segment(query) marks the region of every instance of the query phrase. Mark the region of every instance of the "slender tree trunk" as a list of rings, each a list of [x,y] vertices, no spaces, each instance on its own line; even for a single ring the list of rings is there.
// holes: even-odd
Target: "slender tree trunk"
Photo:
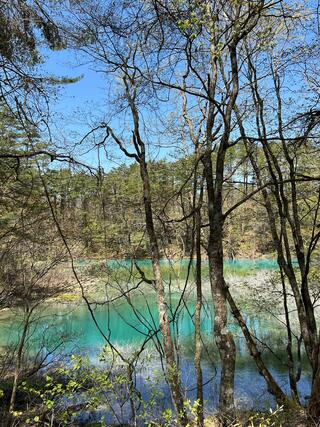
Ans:
[[[286,348],[288,356],[289,368],[289,380],[291,392],[293,399],[300,405],[300,401],[297,387],[297,383],[300,377],[299,373],[295,375],[294,368],[295,367],[292,347],[293,345],[292,340],[292,334],[290,318],[289,310],[287,300],[287,294],[285,280],[282,270],[281,271],[281,277],[283,297],[283,302],[285,314],[287,334],[287,346]]]
[[[134,79],[130,74],[127,68],[123,80],[127,100],[131,111],[134,127],[132,134],[135,153],[129,153],[120,139],[116,137],[111,128],[108,128],[108,134],[111,134],[121,150],[128,157],[133,158],[138,162],[143,189],[143,201],[145,213],[145,219],[147,234],[149,239],[156,295],[158,315],[159,319],[159,326],[162,338],[166,365],[166,377],[170,390],[173,402],[178,413],[181,427],[188,425],[188,419],[184,405],[184,401],[181,388],[181,381],[176,360],[173,341],[170,328],[170,322],[168,316],[165,297],[165,289],[162,277],[160,263],[160,254],[157,235],[155,231],[152,208],[152,202],[150,182],[146,158],[145,144],[141,137],[139,127],[139,113],[136,104],[136,88]]]
[[[274,379],[272,375],[266,366],[263,360],[255,342],[251,335],[251,334],[242,315],[237,306],[228,288],[226,286],[226,296],[233,315],[241,328],[243,333],[246,340],[247,346],[249,351],[255,362],[260,374],[263,376],[267,384],[268,390],[270,393],[274,395],[278,404],[281,405],[285,403],[287,399],[286,396]]]
[[[203,404],[204,404],[203,391],[203,380],[201,364],[202,347],[201,328],[201,319],[202,297],[202,288],[201,265],[201,211],[200,213],[201,199],[199,202],[198,210],[196,214],[196,288],[197,296],[195,312],[195,355],[194,360],[196,372],[197,384],[197,398],[198,402],[197,413],[197,424],[199,427],[203,427],[204,423]],[[202,200],[202,192],[200,197]]]
[[[209,256],[209,264],[211,280],[213,284],[212,289],[212,297],[214,301],[214,328],[215,340],[219,351],[221,363],[221,377],[219,403],[221,411],[226,413],[234,411],[234,380],[236,353],[236,349],[232,334],[228,331],[228,313],[224,289],[225,285],[224,282],[223,267],[222,246],[219,242],[215,242],[209,250],[211,252]]]
[[[220,386],[219,407],[222,413],[232,413],[234,410],[234,380],[236,353],[236,349],[232,334],[228,331],[228,316],[223,266],[223,245],[222,238],[223,234],[222,195],[224,152],[221,150],[217,157],[215,187],[213,181],[211,151],[207,151],[203,160],[205,177],[207,186],[208,210],[210,229],[208,248],[209,271],[212,297],[214,306],[214,329],[215,341],[219,352],[221,363],[221,373]]]
[[[252,92],[255,100],[257,128],[269,173],[274,182],[273,192],[276,202],[276,214],[273,209],[271,199],[266,189],[261,190],[268,216],[270,228],[279,266],[288,280],[294,296],[300,326],[301,334],[306,352],[312,368],[312,385],[309,411],[312,416],[319,417],[320,413],[320,391],[319,340],[314,310],[309,294],[308,283],[308,268],[304,252],[304,244],[301,235],[298,211],[294,164],[285,146],[285,139],[280,129],[280,139],[282,143],[282,148],[289,167],[290,179],[291,200],[289,202],[285,189],[283,174],[277,159],[269,145],[264,121],[263,102],[260,97],[258,88],[256,71],[249,58],[250,63]],[[264,185],[260,169],[254,157],[252,149],[241,121],[240,112],[236,109],[237,117],[243,139],[259,186]],[[301,286],[299,286],[299,278],[295,272],[292,260],[293,254],[298,261],[301,279]],[[289,235],[294,243],[294,253],[291,249]],[[277,215],[280,220],[277,225]],[[291,351],[290,346],[287,350]]]
[[[225,160],[225,155],[230,134],[231,113],[238,91],[238,71],[235,45],[229,47],[232,76],[232,88],[223,119],[224,123],[224,131],[218,146],[215,167],[215,180],[213,176],[212,151],[213,132],[215,117],[215,105],[211,101],[208,105],[206,127],[206,146],[202,161],[204,169],[204,175],[206,183],[208,206],[209,232],[208,250],[209,274],[214,311],[214,332],[215,340],[219,353],[221,364],[221,372],[219,402],[219,408],[222,413],[234,413],[234,384],[236,349],[233,337],[228,328],[228,314],[225,290],[223,259],[223,227],[224,219],[222,211],[223,205],[222,195]],[[212,99],[214,100],[218,73],[217,58],[214,51],[215,43],[212,42],[211,61],[212,74],[208,81],[208,90]]]
[[[146,222],[146,227],[150,244],[154,279],[156,287],[159,324],[162,337],[166,363],[167,363],[167,380],[172,394],[172,398],[180,418],[180,425],[185,427],[188,423],[187,416],[184,407],[183,397],[181,391],[181,383],[175,358],[173,342],[170,329],[170,324],[166,308],[164,284],[162,278],[160,264],[160,256],[157,237],[154,226],[152,208],[151,194],[149,177],[146,163],[144,157],[144,153],[140,158],[140,172],[143,185],[143,194]]]

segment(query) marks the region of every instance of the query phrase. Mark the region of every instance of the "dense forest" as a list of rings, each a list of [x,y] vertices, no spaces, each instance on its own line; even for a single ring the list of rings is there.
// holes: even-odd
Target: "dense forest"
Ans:
[[[0,409],[2,426],[209,426],[315,426],[320,424],[320,338],[319,323],[320,275],[320,154],[319,5],[317,1],[213,0],[80,0],[76,1],[0,0]],[[82,101],[87,94],[78,88],[87,75],[100,104],[89,108]],[[69,75],[61,77],[51,60],[59,62],[59,54],[68,59]],[[80,91],[71,102],[66,95],[71,88]],[[58,104],[63,107],[60,116],[55,112]],[[84,75],[71,75],[78,67]],[[99,89],[92,83],[99,78]]]
[[[77,257],[102,259],[106,258],[150,258],[150,250],[147,237],[144,232],[142,188],[137,164],[123,165],[106,172],[101,169],[92,173],[66,168],[53,169],[42,159],[46,169],[42,176],[46,183],[49,197],[58,220],[68,239],[73,246]],[[157,231],[161,240],[161,257],[189,257],[192,245],[192,219],[181,221],[185,213],[192,211],[193,189],[188,177],[192,173],[193,157],[189,156],[176,161],[154,161],[149,165],[152,194],[152,201],[157,217]],[[41,217],[49,230],[55,226],[47,220],[50,215],[40,179],[34,161],[21,161],[19,165],[19,177],[16,176],[16,161],[4,162],[2,171],[5,184],[3,188],[10,196],[6,199],[4,191],[3,198],[2,233],[6,235],[9,242],[17,233],[17,228],[13,227],[10,218],[19,218],[22,206],[29,202],[29,209],[23,214],[24,220],[23,232],[33,233],[32,222],[36,216],[41,223]],[[224,241],[226,256],[232,258],[274,256],[274,248],[264,212],[259,203],[248,200],[245,207],[241,207],[229,217],[224,228]],[[244,165],[247,178],[241,175],[242,171],[238,169],[235,183],[231,178],[226,188],[225,207],[232,206],[257,188],[253,176],[248,174],[249,166]],[[232,153],[228,168],[233,169],[238,153]],[[202,210],[203,222],[207,221],[205,206]],[[205,239],[208,227],[204,226],[202,233]],[[27,231],[28,217],[31,222],[29,231]],[[37,216],[35,212],[41,213],[40,205],[42,205],[42,215]],[[21,237],[21,231],[17,234]]]

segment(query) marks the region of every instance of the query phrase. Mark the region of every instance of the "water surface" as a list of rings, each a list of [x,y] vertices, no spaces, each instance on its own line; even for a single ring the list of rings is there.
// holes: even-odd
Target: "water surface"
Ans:
[[[158,322],[154,291],[145,296],[138,293],[132,295],[130,299],[107,305],[92,305],[93,313],[98,325],[111,343],[125,353],[139,349],[143,343],[147,340],[146,351],[152,352],[152,357],[147,366],[143,366],[137,378],[137,385],[144,396],[148,399],[148,391],[145,385],[145,378],[151,372],[159,369],[160,365],[157,353],[153,350],[153,342],[157,337]],[[29,347],[30,354],[34,354],[39,348],[50,353],[59,342],[64,341],[64,346],[60,348],[65,353],[87,354],[92,363],[98,363],[100,353],[106,341],[96,326],[88,309],[84,304],[71,305],[51,304],[41,309],[40,317],[30,330]],[[237,349],[237,365],[235,381],[236,399],[238,405],[243,408],[265,409],[275,404],[272,396],[268,394],[264,380],[258,373],[252,360],[248,353],[242,333],[235,321],[230,316],[230,328],[234,333]],[[264,345],[260,345],[265,362],[281,386],[289,393],[287,359],[285,351],[286,341],[286,333],[282,325],[274,317],[261,314],[257,315],[247,314],[246,319],[248,326]],[[194,350],[193,346],[194,328],[194,301],[191,297],[177,309],[177,303],[181,303],[179,294],[172,294],[169,312],[172,320],[172,331],[179,337],[182,353],[180,362],[182,369],[182,380],[189,398],[194,399],[196,395],[195,384],[195,373],[193,363]],[[202,311],[201,328],[205,347],[203,354],[204,395],[207,402],[206,409],[211,410],[217,406],[220,367],[217,351],[212,341],[212,302],[208,298]],[[19,316],[12,315],[0,320],[0,345],[11,345],[16,342],[21,329]],[[238,261],[231,264],[236,268],[248,268],[261,270],[262,266],[269,270],[275,268],[275,264],[266,259],[258,262]],[[304,369],[299,388],[302,398],[309,393],[310,377],[307,363],[304,359]],[[163,407],[170,405],[167,387],[163,382],[161,386],[164,390]],[[125,267],[127,262],[110,261],[109,266],[115,269]],[[150,265],[148,260],[143,260],[141,266]],[[274,351],[269,352],[268,347]]]

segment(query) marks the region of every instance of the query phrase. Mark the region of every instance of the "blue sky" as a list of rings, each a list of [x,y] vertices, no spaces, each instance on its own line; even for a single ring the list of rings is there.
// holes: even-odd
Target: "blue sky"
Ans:
[[[108,86],[105,75],[94,70],[94,64],[86,62],[84,57],[79,58],[73,50],[51,51],[45,50],[43,56],[45,61],[41,68],[44,73],[58,77],[82,77],[78,82],[61,86],[58,90],[56,96],[52,97],[51,105],[52,119],[51,128],[55,141],[59,141],[62,147],[67,144],[71,146],[76,143],[105,115],[108,117],[111,113],[112,105],[110,106],[107,90]],[[88,152],[88,146],[82,145],[77,147],[76,152],[77,156],[81,161],[92,164],[97,165],[97,152]],[[123,163],[131,163],[132,159],[128,160],[119,150],[113,148],[112,154],[116,157],[113,161],[103,161],[104,155],[101,156],[102,164],[105,169],[109,169]],[[163,157],[169,154],[170,150],[161,147],[161,150],[155,150],[152,157]],[[123,127],[122,119],[116,118],[112,123],[116,133]]]
[[[50,128],[54,139],[61,151],[67,146],[67,151],[81,140],[84,135],[90,130],[93,123],[101,117],[106,107],[106,82],[101,73],[98,73],[93,70],[91,64],[86,64],[84,59],[80,60],[83,65],[79,65],[80,62],[73,50],[51,51],[45,50],[43,53],[44,62],[41,66],[41,72],[47,75],[51,75],[59,78],[64,77],[73,78],[81,76],[80,80],[74,83],[63,85],[57,88],[57,93],[51,97],[51,119]],[[97,152],[88,151],[88,145],[84,144],[77,146],[73,154],[79,160],[91,165],[97,165]],[[104,169],[109,169],[117,165],[103,162]]]
[[[81,65],[77,65],[78,61],[74,52],[70,50],[63,50],[61,51],[46,51],[44,55],[45,62],[41,67],[45,73],[58,77],[71,77],[71,78],[83,76],[78,82],[70,84],[64,85],[60,88],[56,97],[52,99],[51,106],[52,112],[62,116],[70,121],[68,125],[72,125],[72,120],[76,121],[80,119],[79,110],[89,113],[96,110],[102,101],[101,94],[105,83],[100,74],[93,71],[88,64]]]
[[[102,119],[110,120],[117,134],[128,122],[124,113],[112,119],[113,110],[112,97],[108,93],[108,83],[104,74],[96,72],[94,63],[88,63],[85,57],[76,57],[80,54],[69,49],[60,51],[51,51],[45,50],[43,54],[45,61],[42,67],[43,71],[56,77],[82,77],[78,82],[62,86],[56,96],[52,100],[51,104],[52,118],[52,133],[56,141],[60,142],[61,148],[66,145],[73,146],[96,124]],[[157,134],[158,130],[155,120],[158,116],[165,115],[167,106],[161,105],[154,115],[146,115],[148,122],[148,132],[151,133],[152,144],[156,146],[157,142],[168,145],[172,142],[168,136]],[[84,161],[96,164],[96,153],[88,152],[88,146],[82,145],[77,147],[77,155]],[[152,158],[169,157],[175,149],[168,148],[155,148]],[[115,162],[104,162],[103,166],[107,169],[120,163],[129,162],[122,153]],[[290,82],[294,90],[292,96],[296,96],[296,92],[299,82],[293,82],[293,78],[289,76]],[[131,126],[127,126],[127,137],[131,138]],[[117,150],[113,147],[109,154],[117,154]],[[174,103],[170,107],[174,109]]]
[[[82,103],[98,103],[101,97],[101,91],[105,83],[100,74],[95,72],[89,64],[77,65],[77,59],[75,53],[71,50],[63,50],[61,51],[46,52],[45,58],[44,69],[48,72],[60,77],[75,77],[82,76],[81,80],[73,84],[65,85],[63,89],[64,94],[63,98],[54,107],[56,111],[63,111],[66,107],[68,112],[76,108]]]

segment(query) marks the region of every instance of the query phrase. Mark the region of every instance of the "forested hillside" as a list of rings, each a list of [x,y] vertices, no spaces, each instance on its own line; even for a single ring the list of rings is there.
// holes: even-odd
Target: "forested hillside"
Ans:
[[[93,168],[81,169],[71,164],[67,168],[63,165],[54,166],[43,154],[36,159],[26,159],[1,158],[2,190],[1,231],[10,242],[13,237],[21,236],[19,221],[23,222],[24,233],[37,236],[37,229],[43,220],[43,232],[54,233],[55,226],[48,209],[48,196],[60,225],[74,248],[74,256],[100,259],[109,258],[142,258],[149,257],[148,239],[144,232],[142,188],[138,166],[124,164],[109,171]],[[242,203],[227,218],[223,233],[224,250],[227,258],[245,258],[274,257],[276,252],[273,244],[267,217],[255,175],[243,145],[239,145],[229,151],[225,166],[227,175],[224,188],[223,203],[226,211],[238,203]],[[192,232],[193,186],[192,177],[195,159],[192,155],[175,160],[152,161],[149,165],[153,204],[156,215],[157,231],[161,237],[161,253],[163,257],[176,258],[189,256],[192,244]],[[3,110],[1,115],[3,136],[1,152],[15,154],[23,154],[25,150],[24,134],[8,111]],[[303,183],[303,175],[316,178],[319,168],[319,159],[312,156],[317,147],[312,144],[295,148],[295,155],[299,161],[296,171]],[[317,182],[306,178],[306,183],[299,186],[297,201],[301,212],[307,212],[308,206],[316,203]],[[203,240],[207,239],[208,231],[206,209],[206,199],[202,207],[203,226],[202,231]],[[310,218],[307,214],[301,223],[307,238],[311,229]],[[46,147],[33,135],[31,143],[39,149]],[[259,162],[263,163],[263,151],[257,147],[255,155]],[[46,182],[48,194],[44,194],[42,179]],[[38,176],[40,167],[44,172],[42,178]],[[278,147],[274,142],[273,151],[278,152]],[[263,167],[267,183],[268,172]],[[206,257],[205,247],[202,254]]]

